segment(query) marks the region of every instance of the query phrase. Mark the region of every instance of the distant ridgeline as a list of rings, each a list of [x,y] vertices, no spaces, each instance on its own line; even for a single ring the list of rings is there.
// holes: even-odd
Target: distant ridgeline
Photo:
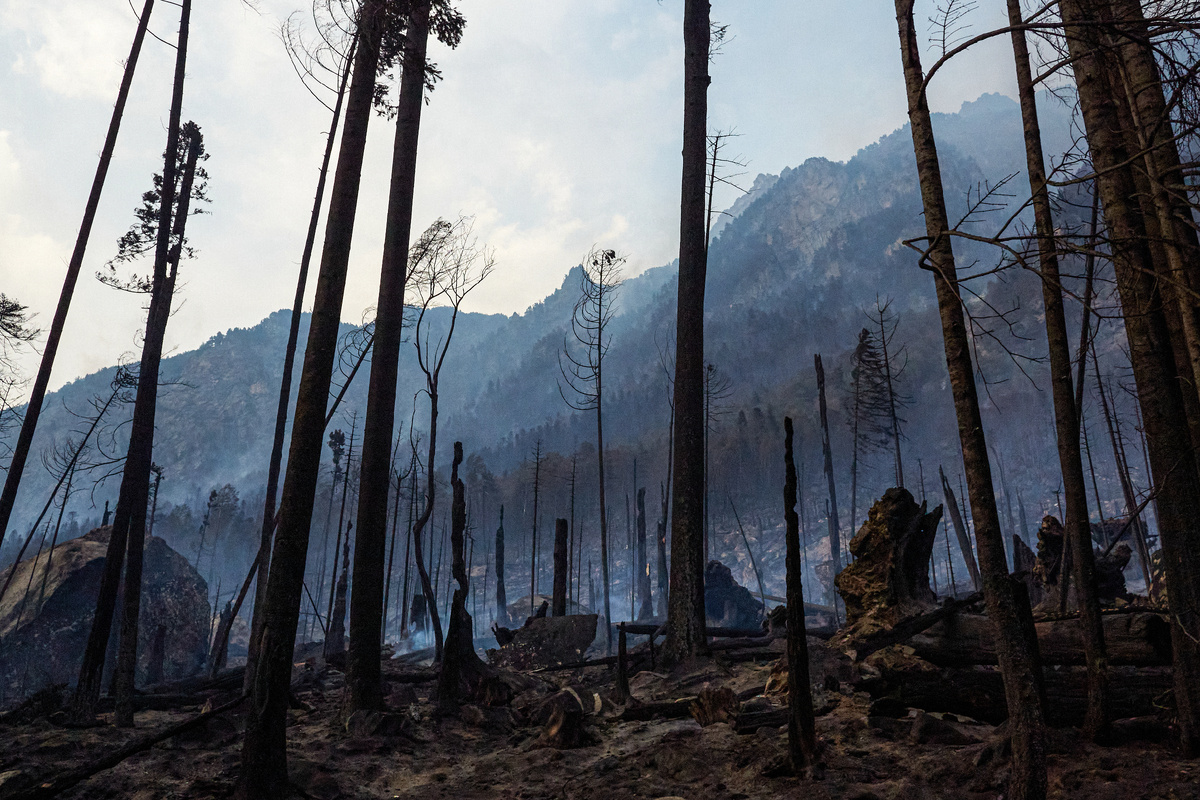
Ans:
[[[796,417],[808,519],[823,515],[816,488],[821,477],[813,354],[822,353],[829,386],[835,467],[839,482],[848,484],[850,437],[847,419],[850,355],[878,297],[891,298],[908,364],[899,383],[910,404],[904,413],[906,482],[920,500],[922,471],[932,501],[939,464],[955,486],[960,460],[931,278],[904,241],[924,231],[910,134],[901,128],[841,164],[814,157],[777,177],[761,175],[752,194],[739,200],[711,247],[708,275],[707,358],[730,383],[729,395],[714,407],[709,461],[713,516],[730,525],[727,496],[773,525],[780,501],[783,415]],[[511,526],[522,526],[523,465],[540,438],[543,450],[567,455],[553,462],[542,500],[546,519],[561,514],[570,454],[595,442],[595,415],[571,413],[561,398],[559,357],[580,285],[576,266],[556,291],[520,315],[461,315],[441,381],[441,444],[461,440],[472,458],[467,480],[505,475],[479,526],[494,531],[498,503],[509,502]],[[161,393],[154,461],[163,467],[162,505],[185,503],[201,515],[211,489],[232,483],[251,515],[265,479],[289,316],[278,311],[254,327],[218,334],[198,349],[164,360],[163,380],[176,382]],[[1005,348],[1036,357],[1045,351],[1037,278],[1014,270],[976,281],[972,288],[1009,319],[984,322],[995,334],[978,339],[978,363],[987,382],[984,418],[1013,490],[1020,490],[1035,527],[1059,483],[1045,364],[1011,359]],[[636,459],[650,519],[656,519],[667,449],[668,391],[661,355],[674,338],[675,266],[647,270],[624,283],[605,368],[606,442],[611,445],[616,520]],[[1019,201],[1028,195],[1018,105],[1006,97],[988,94],[953,114],[935,116],[951,218],[959,218],[979,186],[1018,173],[1005,190]],[[79,424],[65,409],[83,412],[93,396],[107,396],[113,368],[76,380],[47,400],[34,449],[43,453]],[[27,470],[12,525],[24,536],[54,484],[39,464]],[[857,519],[892,481],[891,455],[877,449],[861,459]],[[422,387],[411,344],[402,350],[397,418],[409,424],[414,394]],[[1069,146],[1069,112],[1048,100],[1041,121],[1051,158]],[[104,500],[115,501],[120,475],[94,490],[75,495],[70,509],[97,522]],[[368,365],[364,365],[332,426],[350,432],[349,412],[365,410]],[[999,261],[999,253],[963,240],[957,245],[963,269],[984,270]],[[579,459],[581,519],[595,490],[584,474],[595,465]],[[1106,324],[1099,350],[1116,367],[1116,323]],[[974,223],[981,230],[997,225],[1007,212],[998,211]],[[1060,214],[1086,221],[1088,210],[1064,204]],[[1068,323],[1078,332],[1079,303],[1068,303]],[[839,489],[839,504],[850,505],[848,486]],[[427,404],[419,403],[417,429]]]

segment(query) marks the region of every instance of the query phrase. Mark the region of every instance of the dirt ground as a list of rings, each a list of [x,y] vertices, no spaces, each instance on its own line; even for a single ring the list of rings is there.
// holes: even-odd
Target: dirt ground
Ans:
[[[513,677],[516,699],[502,708],[463,707],[453,714],[439,714],[429,697],[434,685],[398,683],[405,668],[393,663],[388,666],[390,715],[345,720],[341,711],[343,675],[327,668],[308,676],[295,696],[306,707],[292,710],[288,738],[289,768],[298,796],[320,800],[384,798],[492,798],[510,800],[665,798],[752,800],[783,797],[860,800],[994,799],[1003,797],[1008,767],[1004,739],[994,727],[951,716],[895,708],[889,716],[871,716],[870,698],[845,686],[819,694],[817,728],[823,750],[824,776],[814,782],[783,775],[787,728],[769,727],[743,735],[727,722],[702,727],[692,718],[622,721],[609,668]],[[1053,731],[1049,745],[1050,797],[1095,800],[1181,800],[1200,797],[1200,762],[1182,760],[1166,743],[1150,741],[1162,727],[1146,726],[1139,742],[1137,724],[1129,724],[1125,743],[1105,748],[1083,742],[1075,729]],[[129,759],[61,794],[64,798],[152,800],[229,797],[236,778],[241,740],[241,712],[231,712]],[[199,706],[139,713],[137,730],[116,729],[109,724],[83,730],[60,727],[46,719],[0,727],[0,799],[197,713]],[[744,710],[764,711],[779,707],[780,695],[751,695],[770,678],[772,661],[723,663],[718,659],[667,676],[645,670],[631,678],[632,696],[645,702],[692,696],[704,688],[727,687],[747,698]],[[547,697],[569,685],[588,708],[585,731],[590,743],[570,750],[544,746],[537,710]]]

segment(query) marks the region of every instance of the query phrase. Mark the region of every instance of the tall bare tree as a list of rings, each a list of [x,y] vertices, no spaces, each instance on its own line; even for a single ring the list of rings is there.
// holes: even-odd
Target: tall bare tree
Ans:
[[[27,402],[22,423],[9,465],[0,499],[0,539],[8,525],[32,442],[64,327],[114,150],[130,88],[153,7],[153,0],[145,1],[125,66],[97,167],[55,312],[42,353],[39,369]]]
[[[158,176],[157,189],[144,195],[138,222],[119,242],[118,259],[129,260],[147,252],[153,240],[153,273],[150,279],[134,277],[125,286],[135,291],[150,291],[150,300],[138,378],[138,385],[128,449],[95,613],[73,701],[73,714],[80,720],[90,719],[94,714],[122,568],[127,548],[130,561],[125,572],[125,612],[121,638],[136,647],[137,606],[130,607],[131,592],[140,600],[141,560],[149,486],[158,384],[159,365],[174,283],[173,255],[177,266],[179,254],[173,247],[183,248],[182,227],[191,193],[180,194],[179,238],[173,237],[180,164],[180,123],[191,4],[190,0],[182,0],[174,82],[162,175]],[[194,168],[202,147],[198,127],[187,138],[186,161]],[[131,713],[120,715],[122,724],[132,724]],[[132,680],[132,674],[118,680],[118,692],[122,691],[120,680]],[[135,626],[127,636],[126,626],[131,620]]]
[[[1147,217],[1138,200],[1146,197],[1130,166],[1140,155],[1127,125],[1130,109],[1120,107],[1125,97],[1125,87],[1114,83],[1111,51],[1102,26],[1112,23],[1112,6],[1105,0],[1061,0],[1059,7],[1071,58],[1089,150],[1096,176],[1125,323],[1131,361],[1146,434],[1155,487],[1167,585],[1172,607],[1172,634],[1175,696],[1182,750],[1192,755],[1200,751],[1200,555],[1200,543],[1192,520],[1200,503],[1200,489],[1193,437],[1180,436],[1181,431],[1192,430],[1178,366],[1187,350],[1184,342],[1173,340],[1147,224]]]
[[[674,477],[668,627],[662,653],[665,663],[677,663],[706,651],[704,592],[703,516],[704,498],[704,302],[707,260],[705,245],[706,212],[705,199],[707,100],[711,29],[711,6],[708,0],[685,0],[683,20],[684,60],[684,101],[679,266],[676,329],[676,363],[674,387]]]
[[[410,3],[399,48],[402,73],[396,120],[388,214],[383,253],[363,445],[354,570],[354,592],[351,599],[349,673],[352,708],[363,710],[381,708],[384,700],[381,670],[384,581],[388,494],[398,369],[404,311],[420,123],[426,90],[432,86],[426,55],[430,29],[435,28],[438,38],[453,47],[458,44],[464,20],[443,0],[420,0]],[[400,25],[390,26],[384,44],[392,42]]]
[[[357,39],[352,39],[342,69],[323,156],[298,273],[285,350],[265,496],[259,550],[251,576],[258,575],[243,690],[250,691],[250,678],[255,672],[263,620],[262,609],[265,603],[272,537],[277,523],[276,514],[280,475],[293,379],[294,364],[308,276],[338,124],[353,63]],[[247,580],[234,603],[231,623],[242,603],[248,587]],[[229,632],[228,628],[217,635],[221,648],[226,645]]]
[[[1097,587],[1085,482],[1079,442],[1079,412],[1072,384],[1072,363],[1057,253],[1054,224],[1045,168],[1039,120],[1035,102],[1035,89],[1020,0],[1007,0],[1024,133],[1028,176],[1031,186],[1037,238],[1037,255],[1042,287],[1060,468],[1065,496],[1065,535],[1070,549],[1081,610],[1080,624],[1082,628],[1088,675],[1088,703],[1084,723],[1085,734],[1094,739],[1104,736],[1107,728],[1107,660]],[[1063,581],[1063,599],[1065,603],[1067,583]]]
[[[927,237],[920,265],[932,271],[942,325],[942,331],[973,515],[987,612],[996,633],[997,652],[1004,683],[1013,754],[1008,796],[1017,800],[1033,800],[1046,795],[1045,733],[1042,685],[1035,638],[1024,636],[1031,621],[1021,613],[1015,585],[1009,578],[970,352],[970,340],[967,332],[951,240],[938,155],[931,119],[913,11],[914,0],[894,0],[908,105],[908,113],[922,197]]]
[[[452,223],[439,218],[426,230],[414,246],[414,258],[410,258],[410,277],[419,305],[413,336],[419,366],[425,378],[425,392],[429,401],[429,417],[425,505],[413,528],[413,548],[423,591],[434,630],[435,659],[440,662],[444,643],[442,626],[437,606],[437,596],[422,554],[422,534],[431,521],[435,506],[436,486],[436,453],[438,426],[440,377],[455,329],[462,302],[494,270],[494,258],[490,250],[480,247],[472,232],[472,220],[460,218]],[[443,326],[433,324],[433,310],[440,306],[449,308],[449,318]],[[438,338],[433,340],[435,326]]]
[[[610,249],[593,248],[584,259],[581,272],[580,294],[573,311],[571,328],[576,347],[582,353],[574,353],[566,340],[560,358],[560,372],[566,387],[559,383],[560,394],[570,407],[579,411],[596,411],[600,531],[606,651],[612,653],[608,524],[606,499],[603,427],[603,363],[611,342],[608,327],[614,315],[614,300],[622,282],[621,272],[627,259]]]
[[[280,521],[273,548],[258,649],[259,657],[254,675],[236,796],[242,800],[281,797],[287,789],[286,722],[292,653],[303,590],[309,534],[326,421],[326,413],[333,368],[368,125],[371,114],[380,45],[387,3],[382,0],[366,0],[359,9],[356,51],[326,229],[326,233],[295,412],[292,437],[280,506]]]

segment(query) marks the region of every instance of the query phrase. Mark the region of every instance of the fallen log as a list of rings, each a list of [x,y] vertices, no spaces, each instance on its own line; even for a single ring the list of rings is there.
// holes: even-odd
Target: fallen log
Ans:
[[[997,664],[994,633],[986,616],[975,614],[957,614],[942,621],[908,640],[918,657],[942,667],[957,667]],[[1105,644],[1111,666],[1165,666],[1171,663],[1170,625],[1162,614],[1143,612],[1107,615],[1102,616]],[[1040,653],[1043,665],[1081,665],[1085,663],[1081,626],[1076,618],[1036,622]]]
[[[778,728],[789,723],[790,711],[786,708],[781,708],[764,711],[750,712],[743,712],[737,716],[733,726],[735,732],[739,734],[753,734],[761,728]]]
[[[977,666],[967,668],[947,668],[939,670],[917,670],[889,671],[865,685],[874,697],[890,697],[904,706],[962,715],[993,724],[999,724],[1008,716],[1002,679],[998,667]],[[1122,666],[1109,668],[1109,699],[1112,718],[1121,718],[1153,715],[1158,711],[1164,698],[1172,689],[1173,675],[1170,667],[1136,667]],[[1063,666],[1043,669],[1046,693],[1050,700],[1046,710],[1048,724],[1058,727],[1081,725],[1087,705],[1086,669],[1082,667]]]
[[[706,629],[706,636],[713,638],[747,638],[764,636],[764,631],[760,628],[738,629],[740,628],[710,627]],[[663,627],[662,623],[646,622],[627,622],[619,624],[627,633],[637,635],[650,635],[661,634]]]
[[[623,721],[647,721],[653,719],[679,719],[691,717],[692,713],[692,704],[696,699],[695,695],[670,701],[664,701],[649,703],[637,703],[626,707],[619,718]]]
[[[977,592],[959,600],[951,600],[935,610],[902,620],[893,626],[853,642],[855,660],[861,661],[871,654],[885,647],[905,642],[917,634],[927,630],[943,620],[951,617],[964,608],[982,601],[982,594]]]

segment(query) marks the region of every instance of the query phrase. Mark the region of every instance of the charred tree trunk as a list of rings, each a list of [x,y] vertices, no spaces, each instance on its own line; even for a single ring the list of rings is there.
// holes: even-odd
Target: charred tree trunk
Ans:
[[[180,23],[174,84],[163,170],[151,297],[139,370],[137,395],[130,430],[130,438],[97,605],[74,698],[74,713],[78,719],[90,719],[94,714],[121,576],[122,561],[131,559],[126,568],[122,642],[133,648],[132,657],[120,653],[118,669],[118,693],[132,694],[133,675],[131,668],[136,662],[136,628],[140,598],[141,567],[153,442],[159,367],[165,330],[170,314],[172,280],[168,273],[176,186],[178,146],[191,2],[183,0]],[[201,146],[198,129],[189,149],[188,160],[193,168]],[[132,726],[132,711],[127,705],[118,716],[118,723]],[[126,633],[130,617],[134,627],[131,635]],[[180,203],[186,218],[186,199]],[[131,669],[126,677],[121,674],[124,668]]]
[[[348,448],[345,452],[345,466],[342,477],[342,495],[333,553],[333,566],[330,578],[327,612],[326,616],[327,622],[332,618],[336,589],[336,585],[339,573],[338,566],[338,554],[342,547],[343,528],[350,476],[351,461],[355,434],[355,428],[353,424]],[[328,657],[328,650],[325,655]]]
[[[125,727],[133,727],[132,700],[135,682],[141,593],[141,582],[146,524],[146,503],[149,493],[148,466],[146,475],[123,475],[123,480],[132,479],[135,483],[133,494],[134,502],[141,502],[130,514],[126,560],[121,641],[115,676],[116,698],[116,724]],[[189,124],[191,139],[173,223],[174,230],[165,239],[176,238],[177,243],[167,257],[169,273],[164,269],[164,285],[158,307],[152,299],[144,344],[141,371],[150,371],[156,388],[166,326],[170,316],[170,308],[185,230],[192,184],[202,145],[199,129]],[[146,412],[148,431],[138,443],[146,452],[136,460],[152,465],[154,405]],[[156,405],[156,390],[147,402]],[[139,374],[139,396],[142,390],[142,380]],[[138,418],[136,404],[134,420]]]
[[[824,372],[820,354],[814,354],[814,365],[818,388],[824,463],[824,473],[827,480],[829,504],[828,509],[830,548],[834,577],[840,572],[842,567],[841,556],[840,527],[838,516],[837,500],[827,414]]]
[[[596,405],[597,443],[600,532],[603,589],[604,633],[606,653],[611,656],[612,648],[611,588],[609,564],[609,549],[605,479],[604,449],[602,415],[602,374],[598,363],[596,373],[595,391]],[[602,337],[597,337],[597,347],[601,347]]]
[[[384,707],[381,667],[381,624],[384,590],[383,572],[386,543],[388,494],[399,354],[401,342],[419,131],[423,99],[430,7],[429,1],[415,4],[409,16],[398,105],[387,222],[377,308],[361,462],[357,536],[354,567],[355,589],[351,602],[349,668],[348,679],[353,710],[372,710]]]
[[[669,426],[668,461],[666,482],[660,486],[661,504],[660,518],[656,529],[658,594],[657,614],[661,617],[667,617],[669,590],[669,571],[667,555],[667,538],[674,449],[673,445],[674,429],[674,408],[672,407]]]
[[[540,484],[541,444],[540,440],[536,444],[534,471],[534,493],[530,559],[531,570],[530,581],[530,614],[535,613],[535,598],[537,594],[538,544],[537,538],[538,506]],[[603,477],[601,477],[601,486],[603,486]],[[601,465],[603,464],[601,455]]]
[[[119,87],[117,97],[72,254],[69,262],[55,313],[43,348],[39,368],[27,401],[20,431],[12,453],[0,499],[0,532],[7,531],[11,515],[38,421],[72,298],[84,257],[118,135],[132,81],[150,18],[154,0],[145,1]]]
[[[939,476],[941,481],[946,504],[950,518],[953,524],[963,557],[972,581],[973,586],[976,591],[980,590],[980,577],[978,567],[975,560],[973,547],[966,529],[958,503],[941,467],[939,465]],[[949,544],[947,540],[947,558],[950,559]]]
[[[261,635],[263,618],[261,610],[265,603],[272,537],[275,529],[278,490],[290,400],[294,365],[309,269],[316,236],[327,176],[346,89],[354,59],[355,40],[347,57],[333,112],[332,122],[328,133],[299,270],[290,321],[288,341],[285,350],[282,375],[268,475],[259,550],[255,568],[258,575],[255,590],[255,599],[243,689],[247,693],[251,687],[250,680],[255,671],[258,655],[257,648]],[[242,603],[240,594],[233,611],[235,617]],[[228,630],[221,639],[227,644]]]
[[[568,531],[568,520],[560,518],[556,520],[554,547],[554,566],[551,615],[556,616],[565,616],[567,612]]]
[[[1084,734],[1094,740],[1105,735],[1108,727],[1107,696],[1107,658],[1098,596],[1084,473],[1079,443],[1079,414],[1073,390],[1070,347],[1066,323],[1050,200],[1045,171],[1040,127],[1035,102],[1035,91],[1025,32],[1020,29],[1023,20],[1020,0],[1007,0],[1022,115],[1029,182],[1031,186],[1038,246],[1038,259],[1041,275],[1059,459],[1065,497],[1065,534],[1071,557],[1080,605],[1080,624],[1082,628],[1088,669],[1088,708],[1084,725]],[[1067,594],[1065,581],[1062,595],[1065,602]]]
[[[970,353],[970,339],[965,325],[936,146],[927,99],[913,14],[914,0],[896,0],[895,4],[913,142],[921,188],[929,248],[927,258],[934,277],[963,458],[967,474],[988,615],[994,623],[1009,715],[1012,750],[1012,770],[1008,795],[1016,800],[1045,797],[1047,784],[1042,685],[1034,638],[1032,650],[1024,629],[1033,625],[1018,612],[1014,586],[1009,578]]]
[[[684,0],[684,131],[676,342],[674,464],[676,472],[672,520],[672,552],[668,609],[668,629],[662,652],[664,663],[677,663],[706,651],[704,596],[704,437],[706,425],[704,414],[704,308],[706,257],[704,245],[707,100],[710,29],[710,3],[706,0]]]
[[[469,591],[469,579],[464,551],[466,522],[465,486],[458,473],[463,457],[462,442],[455,442],[451,474],[452,497],[451,524],[452,575],[457,584],[452,596],[447,636],[437,687],[439,703],[443,708],[452,707],[460,702],[502,693],[504,689],[492,689],[485,684],[494,676],[494,671],[480,659],[474,648],[473,635],[473,621],[465,606]]]
[[[793,426],[791,417],[785,417],[785,475],[784,498],[786,533],[787,653],[788,659],[788,748],[793,774],[811,774],[817,769],[817,754],[814,711],[811,691],[805,622],[802,577],[802,558],[799,537],[799,522],[796,510],[797,482],[793,453]]]
[[[280,505],[280,524],[274,543],[256,667],[236,796],[242,800],[281,797],[288,784],[285,733],[294,638],[302,596],[310,526],[326,421],[326,410],[336,348],[366,137],[371,111],[385,3],[380,0],[368,0],[360,10],[357,50],[327,222],[326,236],[297,400],[289,458]]]
[[[637,619],[645,619],[654,615],[646,525],[645,488],[637,488],[636,503],[637,554],[637,575],[639,586],[640,606],[637,611]]]
[[[496,601],[497,624],[506,625],[508,620],[504,574],[505,552],[505,539],[503,522],[504,508],[501,504],[499,524],[495,536]]]
[[[1094,0],[1061,0],[1060,9],[1072,58],[1083,118],[1111,243],[1112,258],[1123,308],[1132,364],[1149,447],[1149,456],[1156,479],[1157,501],[1167,583],[1172,606],[1175,692],[1182,749],[1190,755],[1200,751],[1200,567],[1200,543],[1192,520],[1200,503],[1200,488],[1191,438],[1179,434],[1190,429],[1174,353],[1184,344],[1172,341],[1161,294],[1154,278],[1156,267],[1147,246],[1145,222],[1134,202],[1138,190],[1127,165],[1133,157],[1122,134],[1117,101],[1119,89],[1110,84],[1099,31],[1093,21],[1107,17]]]

